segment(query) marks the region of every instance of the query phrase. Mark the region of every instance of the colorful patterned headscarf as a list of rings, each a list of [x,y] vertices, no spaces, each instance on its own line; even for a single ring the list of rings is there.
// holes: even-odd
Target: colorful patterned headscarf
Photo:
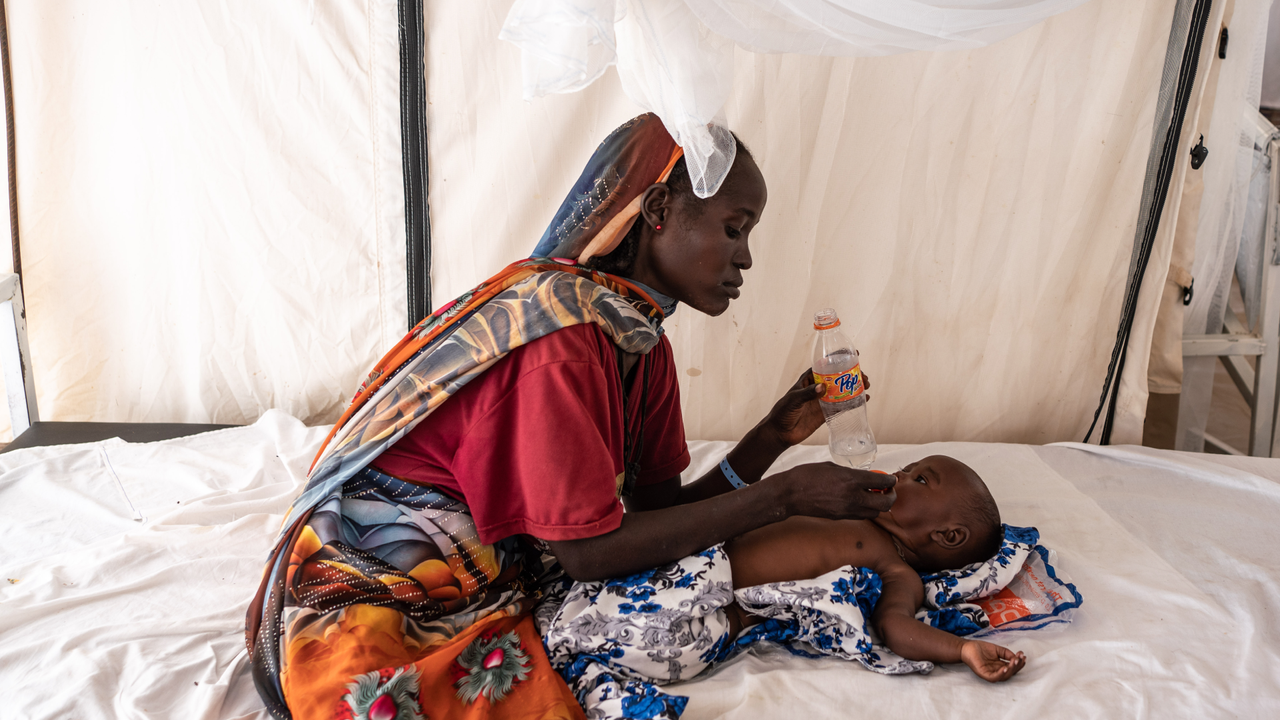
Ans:
[[[557,255],[584,262],[592,257],[607,255],[618,245],[634,223],[639,213],[642,194],[652,184],[665,181],[683,152],[669,134],[658,116],[648,113],[632,119],[613,131],[595,151],[533,251],[532,257],[550,257],[557,248],[567,243]]]

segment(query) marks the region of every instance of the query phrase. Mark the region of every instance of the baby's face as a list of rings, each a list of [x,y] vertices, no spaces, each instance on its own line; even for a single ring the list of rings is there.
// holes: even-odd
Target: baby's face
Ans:
[[[908,465],[895,473],[897,498],[892,508],[878,517],[876,522],[892,532],[896,528],[909,537],[925,535],[949,519],[954,508],[972,489],[976,474],[964,464],[948,456],[930,456]]]

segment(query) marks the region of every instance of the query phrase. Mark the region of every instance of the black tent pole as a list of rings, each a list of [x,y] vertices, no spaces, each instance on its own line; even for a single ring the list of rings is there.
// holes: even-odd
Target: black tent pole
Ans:
[[[1100,401],[1083,442],[1088,443],[1101,417],[1103,422],[1099,442],[1103,445],[1110,444],[1119,393],[1119,387],[1127,356],[1128,345],[1136,316],[1138,297],[1152,251],[1175,165],[1184,120],[1194,86],[1202,41],[1213,0],[1194,0],[1173,94],[1173,106],[1152,186],[1153,201],[1142,223],[1142,235],[1135,247],[1132,269],[1122,306],[1118,331]]]
[[[400,55],[400,99],[403,171],[405,198],[406,256],[408,306],[408,326],[410,330],[431,312],[431,293],[430,274],[431,256],[428,193],[427,131],[426,124],[426,86],[424,60],[424,0],[398,0]]]

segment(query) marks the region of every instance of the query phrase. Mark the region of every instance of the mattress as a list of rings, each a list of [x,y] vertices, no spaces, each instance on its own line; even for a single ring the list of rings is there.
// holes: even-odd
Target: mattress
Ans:
[[[943,665],[927,676],[878,676],[848,662],[801,659],[774,647],[757,649],[673,690],[691,698],[685,718],[865,717],[1280,717],[1280,639],[1275,610],[1280,592],[1280,562],[1274,549],[1280,539],[1280,460],[1190,454],[1130,447],[942,443],[883,447],[875,467],[890,470],[931,453],[954,455],[974,467],[988,482],[1007,523],[1036,526],[1086,600],[1071,624],[1043,630],[997,634],[992,640],[1026,652],[1030,662],[1008,683],[989,686],[960,665]],[[273,410],[253,425],[145,445],[121,441],[19,450],[0,456],[0,686],[8,690],[0,718],[192,718],[218,720],[267,717],[252,685],[243,640],[243,617],[282,518],[326,432]],[[713,466],[732,445],[724,442],[692,442],[690,478]],[[825,447],[802,447],[789,450],[776,468],[825,459]]]

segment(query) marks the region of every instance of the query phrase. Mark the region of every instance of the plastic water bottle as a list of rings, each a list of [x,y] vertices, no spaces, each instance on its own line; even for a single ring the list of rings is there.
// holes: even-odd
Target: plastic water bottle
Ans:
[[[812,370],[815,382],[827,384],[825,394],[819,399],[830,434],[829,447],[834,462],[848,467],[866,469],[875,459],[878,448],[867,418],[865,381],[860,369],[859,354],[847,336],[839,329],[840,321],[834,309],[828,308],[816,312],[813,325],[817,333],[814,341]]]

